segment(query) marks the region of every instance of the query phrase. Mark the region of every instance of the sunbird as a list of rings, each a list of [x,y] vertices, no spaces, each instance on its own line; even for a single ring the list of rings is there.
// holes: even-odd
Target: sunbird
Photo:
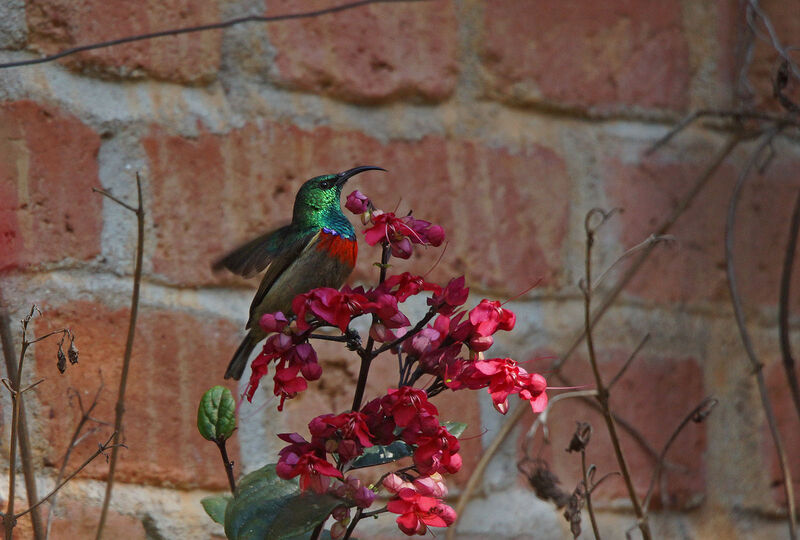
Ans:
[[[356,261],[358,248],[354,228],[341,210],[340,197],[344,185],[353,176],[369,170],[386,170],[375,166],[360,166],[339,173],[317,176],[306,181],[299,190],[295,198],[292,220],[290,224],[264,234],[244,244],[218,260],[211,266],[215,271],[225,268],[234,273],[249,278],[266,269],[258,290],[251,304],[246,329],[250,330],[234,354],[225,373],[225,378],[240,379],[255,346],[268,335],[260,328],[259,321],[264,314],[280,311],[287,315],[291,313],[291,305],[294,297],[319,287],[339,288],[352,271]]]

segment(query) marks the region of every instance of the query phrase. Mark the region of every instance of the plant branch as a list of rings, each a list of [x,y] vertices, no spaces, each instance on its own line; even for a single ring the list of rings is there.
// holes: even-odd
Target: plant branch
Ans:
[[[27,425],[27,417],[24,402],[20,395],[20,411],[18,431],[20,454],[28,504],[32,506],[38,500],[38,496],[29,433]],[[0,294],[0,339],[8,375],[12,380],[18,378],[17,366],[14,360],[16,356],[10,328],[10,317]],[[31,513],[34,539],[41,540],[45,538],[44,528],[42,522],[41,514],[38,509]]]
[[[702,422],[711,412],[718,403],[718,399],[707,397],[687,415],[675,429],[664,446],[660,454],[660,459],[655,468],[652,475],[650,484],[643,503],[643,507],[647,512],[654,489],[660,478],[663,470],[662,464],[665,457],[671,446],[685,426],[691,421],[697,423]]]
[[[800,189],[796,198],[791,220],[790,231],[784,258],[780,287],[779,302],[779,327],[780,345],[783,364],[796,412],[800,419],[800,387],[795,369],[795,361],[792,353],[789,332],[789,315],[790,287],[798,234],[800,227]]]
[[[624,364],[617,373],[607,385],[607,389],[611,390],[614,385],[620,380],[638,354],[650,338],[650,334],[648,332],[630,355]]]
[[[344,536],[342,540],[349,540],[354,530],[358,523],[361,519],[363,513],[363,509],[359,507],[356,511],[355,515],[352,521],[348,527]]]
[[[125,411],[124,400],[132,354],[138,308],[142,271],[144,240],[144,224],[145,214],[143,205],[142,188],[140,175],[136,173],[136,182],[138,207],[134,210],[137,220],[137,247],[131,301],[131,307],[128,330],[119,385],[116,407],[115,406],[114,444],[112,449],[104,499],[96,536],[96,540],[100,540],[106,520],[114,483],[114,477],[118,455],[120,435],[123,429],[122,419]],[[128,205],[122,205],[129,209]]]
[[[109,47],[122,44],[151,39],[203,31],[223,29],[249,22],[267,23],[295,19],[310,18],[351,9],[370,4],[424,1],[425,0],[361,0],[323,9],[298,13],[269,16],[250,15],[208,24],[166,30],[143,34],[128,36],[112,40],[83,45],[63,50],[57,53],[39,58],[5,63],[0,63],[0,69],[47,63],[67,56],[86,51]]]
[[[220,452],[226,472],[228,480],[231,493],[235,495],[236,487],[234,475],[233,470],[233,462],[229,459],[226,448],[226,439],[223,439],[214,441],[220,450]]]
[[[635,513],[638,519],[638,524],[644,540],[650,540],[651,534],[647,517],[638,499],[621,445],[609,404],[609,392],[603,381],[596,356],[592,331],[591,303],[592,297],[592,250],[597,229],[607,220],[612,212],[605,212],[599,209],[592,209],[587,213],[585,221],[586,246],[585,251],[585,276],[583,281],[584,303],[584,320],[586,336],[586,342],[589,360],[596,383],[597,393],[596,399],[601,406],[603,415],[618,464],[626,486]],[[592,218],[598,214],[601,218],[601,222],[594,227],[591,222]]]
[[[356,411],[360,409],[367,381],[370,366],[372,361],[378,353],[373,351],[375,340],[371,335],[364,350],[359,352],[361,359],[361,363],[352,405],[351,410]],[[387,272],[388,265],[391,255],[391,248],[386,242],[382,246],[379,280],[379,285],[385,281]],[[377,320],[377,316],[373,314],[373,325]]]
[[[13,529],[17,523],[14,514],[16,479],[16,457],[19,425],[20,421],[20,406],[21,400],[20,385],[25,356],[29,343],[27,336],[28,324],[38,310],[37,306],[33,305],[28,315],[21,321],[22,327],[22,343],[15,375],[6,386],[9,387],[12,403],[12,416],[11,437],[9,453],[9,478],[7,510],[3,520],[6,540],[13,540]]]
[[[78,474],[97,457],[105,452],[106,450],[115,448],[122,445],[112,444],[112,440],[116,438],[117,434],[115,431],[104,444],[98,445],[98,449],[88,458],[72,473],[67,477],[44,497],[34,505],[21,513],[14,515],[14,520],[30,512],[48,500],[53,496],[65,485]]]
[[[590,482],[586,464],[586,455],[585,448],[581,448],[581,461],[585,491],[585,499],[586,505],[593,531],[596,540],[601,540],[598,526],[591,501],[591,493],[594,487],[595,486],[590,486]]]
[[[779,460],[783,479],[788,509],[788,522],[791,538],[797,538],[797,530],[794,495],[791,474],[786,454],[777,425],[770,401],[763,372],[763,365],[758,358],[747,330],[735,271],[734,258],[734,229],[738,204],[744,184],[762,152],[766,149],[780,130],[780,126],[775,126],[766,133],[739,176],[733,190],[728,208],[725,232],[726,271],[728,279],[728,284],[737,325],[744,348],[755,375],[762,404]]]
[[[704,188],[726,158],[740,142],[742,135],[738,132],[730,135],[722,147],[711,162],[695,181],[691,188],[677,206],[661,224],[655,232],[656,236],[666,234]],[[461,499],[467,501],[480,480],[488,464],[514,427],[527,412],[527,407],[517,407],[504,423],[481,457],[462,492]],[[638,273],[655,247],[651,245],[642,250],[617,283],[604,297],[600,306],[592,316],[592,327],[601,319],[625,287]],[[553,367],[554,376],[564,379],[560,372],[563,365],[577,349],[585,337],[585,329],[580,329],[563,355],[561,355]],[[621,423],[619,417],[615,416],[616,421]],[[651,454],[656,454],[646,445]],[[636,438],[641,444],[643,439]],[[467,505],[464,501],[462,508]]]

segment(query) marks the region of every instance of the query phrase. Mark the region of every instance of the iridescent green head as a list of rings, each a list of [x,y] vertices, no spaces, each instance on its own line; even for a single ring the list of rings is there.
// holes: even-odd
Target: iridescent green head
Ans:
[[[370,170],[386,170],[379,167],[371,166],[362,166],[338,173],[318,176],[306,181],[301,187],[296,196],[293,214],[293,222],[299,224],[318,225],[322,227],[332,225],[328,221],[341,215],[340,197],[343,186],[350,178],[362,172]]]

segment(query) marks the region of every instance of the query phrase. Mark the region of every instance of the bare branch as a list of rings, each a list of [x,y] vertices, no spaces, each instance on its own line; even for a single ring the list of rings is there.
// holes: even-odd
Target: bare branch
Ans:
[[[115,410],[114,437],[114,444],[112,448],[105,494],[100,518],[95,539],[101,540],[113,489],[115,472],[118,454],[120,435],[123,429],[124,401],[127,382],[131,361],[139,302],[139,295],[142,276],[142,271],[144,240],[144,222],[145,214],[143,204],[141,178],[137,172],[136,179],[138,205],[135,211],[137,220],[137,246],[128,332],[126,342]]]
[[[743,186],[750,173],[755,166],[760,154],[780,131],[780,127],[776,126],[767,132],[739,176],[733,190],[728,208],[725,232],[726,271],[728,279],[728,284],[737,325],[743,345],[756,377],[761,401],[779,459],[787,501],[790,533],[790,538],[797,538],[797,530],[794,494],[789,465],[769,398],[763,371],[763,365],[758,358],[746,327],[741,299],[739,294],[734,261],[734,231],[737,208]]]
[[[798,235],[800,228],[800,191],[798,191],[792,215],[788,240],[783,263],[779,299],[779,328],[780,342],[783,364],[796,412],[800,418],[800,387],[795,369],[795,362],[791,347],[789,332],[789,308],[791,279]]]
[[[661,464],[671,446],[685,426],[691,421],[697,423],[701,422],[706,419],[713,409],[718,403],[718,399],[707,397],[689,413],[680,423],[672,433],[662,450],[660,454],[661,459],[654,469],[650,484],[643,504],[645,511],[648,509],[655,486],[660,478],[663,470]]]
[[[88,409],[84,409],[82,399],[80,394],[77,390],[71,389],[74,395],[77,399],[79,408],[81,412],[81,418],[77,424],[66,450],[56,481],[56,485],[60,484],[66,470],[73,449],[87,436],[94,432],[97,428],[90,429],[85,434],[81,435],[83,428],[88,421],[97,421],[92,418],[91,414],[98,404],[100,395],[104,387],[101,373],[101,382]],[[45,536],[45,539],[49,538],[52,525],[52,519],[55,513],[57,502],[57,494],[53,494],[50,504],[50,510],[48,514]]]
[[[39,64],[50,62],[67,56],[86,51],[109,47],[122,44],[151,39],[203,31],[223,29],[249,22],[256,22],[265,23],[296,19],[310,18],[343,11],[370,4],[385,3],[416,2],[425,0],[361,0],[327,8],[299,13],[270,16],[263,16],[253,15],[241,17],[219,22],[195,26],[178,28],[124,37],[112,40],[79,46],[67,49],[51,55],[35,59],[4,63],[0,64],[0,69]]]
[[[36,482],[28,428],[26,411],[24,401],[20,399],[20,410],[18,431],[20,454],[28,504],[30,506],[34,505],[38,499],[38,492]],[[10,319],[1,295],[0,296],[0,335],[5,363],[6,371],[11,378],[17,378],[16,364],[14,360],[16,355],[10,328]],[[43,540],[45,536],[45,531],[42,521],[41,514],[37,508],[31,514],[33,532],[35,540]]]
[[[646,514],[641,505],[634,488],[633,483],[621,445],[609,404],[609,392],[603,381],[596,356],[592,331],[591,303],[592,299],[592,250],[594,243],[594,236],[597,229],[590,226],[591,217],[597,210],[591,210],[586,217],[585,224],[586,240],[585,257],[584,324],[587,349],[589,360],[595,380],[597,391],[596,399],[600,405],[621,474],[624,478],[629,497],[638,520],[638,525],[644,540],[650,540],[651,534]],[[605,213],[603,221],[605,221],[610,213]]]
[[[79,468],[72,473],[59,484],[49,493],[34,505],[26,510],[13,516],[15,520],[31,511],[48,500],[73,478],[78,474],[98,456],[102,454],[109,449],[114,449],[125,445],[111,444],[112,440],[116,438],[117,434],[115,431],[103,445],[98,445],[98,450],[83,462]]]
[[[650,334],[648,332],[644,337],[637,346],[634,350],[629,356],[625,363],[618,372],[612,379],[608,384],[607,387],[609,390],[619,381],[638,354],[650,338]]]

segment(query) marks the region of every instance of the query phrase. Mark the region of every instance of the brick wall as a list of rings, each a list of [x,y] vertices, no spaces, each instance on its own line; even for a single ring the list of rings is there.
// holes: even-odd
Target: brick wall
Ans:
[[[47,379],[29,400],[41,492],[51,486],[80,410],[66,392],[75,387],[87,401],[104,384],[95,417],[111,422],[126,330],[136,232],[133,216],[90,190],[98,186],[133,201],[135,170],[143,173],[147,214],[142,302],[128,395],[125,438],[107,535],[123,538],[215,538],[223,533],[206,518],[198,500],[227,486],[216,452],[194,429],[197,402],[205,388],[218,383],[240,336],[255,283],[211,273],[209,262],[240,241],[288,220],[295,191],[305,178],[366,163],[386,167],[389,175],[356,177],[351,183],[384,207],[405,209],[444,225],[450,243],[431,279],[464,273],[475,296],[513,297],[539,280],[538,288],[510,302],[518,317],[516,332],[498,338],[498,350],[521,360],[563,351],[581,324],[582,303],[576,283],[583,273],[583,215],[594,206],[625,208],[602,232],[596,253],[598,269],[649,235],[677,204],[726,138],[723,132],[696,126],[650,157],[642,154],[673,123],[694,108],[731,106],[741,15],[736,0],[560,2],[454,0],[364,7],[323,17],[163,38],[78,54],[53,63],[5,70],[0,75],[0,289],[15,320],[35,302],[43,307],[35,334],[67,325],[75,332],[82,362],[60,377],[55,371],[55,343],[36,345],[27,377]],[[678,242],[657,251],[596,330],[602,372],[612,374],[646,332],[652,339],[612,397],[614,408],[659,449],[686,412],[708,394],[721,400],[708,422],[688,427],[673,449],[651,520],[657,536],[675,538],[786,538],[780,474],[751,373],[736,331],[724,273],[723,228],[731,188],[752,144],[732,153],[672,231]],[[769,170],[748,182],[740,207],[736,247],[742,292],[757,351],[763,361],[796,476],[800,475],[798,427],[780,364],[776,319],[780,266],[794,197],[800,182],[800,149],[782,140]],[[0,7],[0,62],[23,59],[94,41],[256,13],[296,12],[298,2],[221,1],[15,0]],[[465,538],[559,537],[568,531],[557,509],[536,499],[514,467],[528,418],[490,465],[479,496],[466,511],[460,531]],[[345,408],[358,371],[355,359],[332,345],[319,348],[325,376],[278,415],[274,404],[243,405],[234,456],[239,470],[252,470],[277,456],[276,432],[304,428],[310,416]],[[570,491],[579,478],[580,458],[563,451],[578,419],[596,427],[588,457],[603,473],[617,469],[599,415],[569,401],[551,416],[551,446],[542,453]],[[93,529],[101,501],[106,464],[98,461],[62,492],[53,534],[57,538],[86,537]],[[436,397],[445,416],[470,423],[459,487],[503,422],[484,393]],[[632,523],[622,481],[614,477],[594,494],[602,531],[619,538]],[[775,56],[759,42],[750,73],[758,104],[768,109]],[[800,31],[800,12],[790,0],[762,1],[787,44]],[[637,488],[645,492],[654,463],[628,436],[623,438]],[[373,280],[377,250],[363,244],[353,282]],[[564,370],[578,384],[593,384],[582,349]],[[365,537],[399,537],[391,517],[365,527]],[[439,252],[431,249],[401,266],[424,273],[437,260]],[[367,393],[379,393],[394,368],[376,365]],[[105,437],[103,427],[74,450],[75,465]],[[1,393],[5,450],[10,423],[10,400]],[[335,4],[329,0],[303,2],[308,9]]]

